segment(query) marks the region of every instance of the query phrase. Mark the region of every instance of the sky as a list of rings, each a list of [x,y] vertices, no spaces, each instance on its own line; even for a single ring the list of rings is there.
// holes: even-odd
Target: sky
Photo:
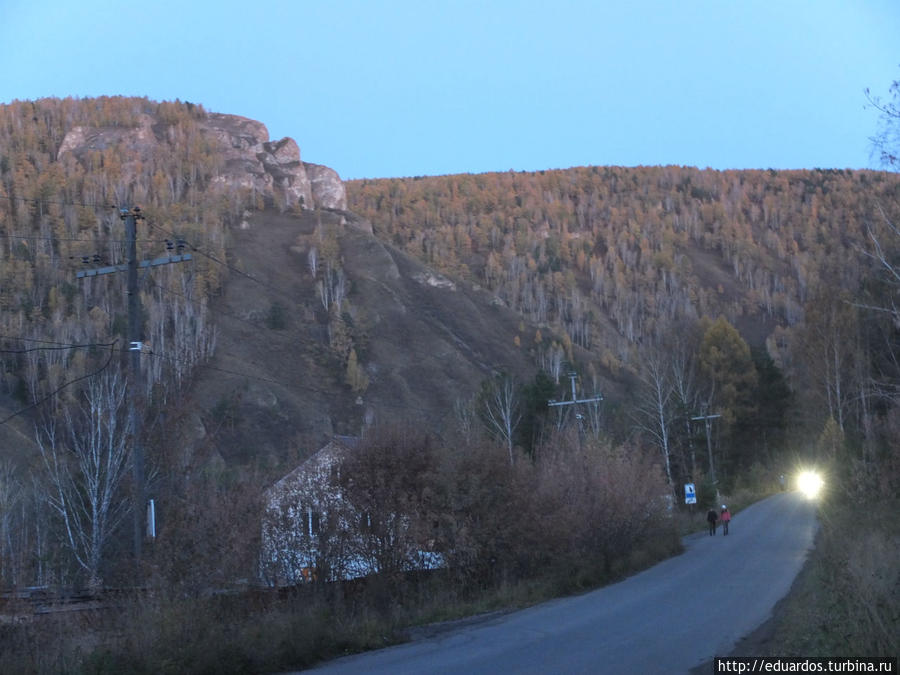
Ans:
[[[877,112],[866,106],[865,88],[886,98],[891,81],[900,79],[900,0],[306,0],[0,0],[0,103],[49,97],[123,95],[199,103],[210,111],[246,116],[265,123],[273,140],[288,136],[297,140],[303,161],[329,165],[345,179],[551,169],[591,165],[678,165],[705,168],[879,168],[868,139],[877,132]]]

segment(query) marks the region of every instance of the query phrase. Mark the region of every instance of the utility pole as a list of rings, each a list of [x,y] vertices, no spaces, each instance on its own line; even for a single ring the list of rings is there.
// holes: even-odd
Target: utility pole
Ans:
[[[693,421],[698,421],[703,420],[705,424],[706,437],[707,441],[709,466],[710,470],[710,477],[714,485],[717,483],[714,466],[711,444],[711,434],[710,421],[713,419],[720,418],[722,414],[712,414],[710,415],[701,415],[690,418]]]
[[[548,407],[572,406],[578,404],[597,403],[603,400],[601,394],[595,394],[592,398],[579,399],[577,398],[575,382],[577,374],[573,372],[569,372],[569,377],[571,381],[572,400],[558,401],[551,399],[548,402]],[[579,430],[581,427],[581,423],[582,416],[576,412],[576,417],[579,421]]]
[[[143,387],[141,365],[141,353],[143,345],[142,327],[143,323],[138,278],[138,269],[191,260],[191,253],[142,261],[137,261],[137,221],[144,219],[139,206],[131,209],[120,209],[120,218],[124,221],[128,263],[81,271],[76,274],[77,279],[127,271],[129,371],[128,388],[129,411],[132,440],[133,515],[133,549],[136,565],[142,557],[146,493],[144,463],[144,452],[142,441],[143,406],[139,405],[143,397]]]
[[[130,377],[128,381],[130,385],[129,398],[132,436],[132,469],[134,489],[133,518],[133,541],[135,561],[138,565],[142,557],[143,527],[143,516],[145,500],[145,485],[144,456],[142,442],[142,406],[138,405],[143,393],[141,366],[140,360],[142,344],[142,311],[138,283],[137,270],[136,224],[138,218],[143,219],[139,208],[135,207],[129,212],[123,209],[119,215],[125,222],[125,230],[128,249],[127,274],[129,362]]]

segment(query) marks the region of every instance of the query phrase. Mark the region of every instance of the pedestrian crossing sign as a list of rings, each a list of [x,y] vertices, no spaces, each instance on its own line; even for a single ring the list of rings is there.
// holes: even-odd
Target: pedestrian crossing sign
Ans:
[[[695,491],[695,486],[693,483],[685,484],[685,504],[696,504],[697,502]]]

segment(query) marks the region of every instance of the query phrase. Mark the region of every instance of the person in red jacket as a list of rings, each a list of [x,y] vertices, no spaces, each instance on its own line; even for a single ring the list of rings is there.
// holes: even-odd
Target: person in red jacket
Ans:
[[[729,524],[731,519],[731,515],[726,505],[723,504],[719,518],[723,525],[723,535],[727,537],[729,530]]]

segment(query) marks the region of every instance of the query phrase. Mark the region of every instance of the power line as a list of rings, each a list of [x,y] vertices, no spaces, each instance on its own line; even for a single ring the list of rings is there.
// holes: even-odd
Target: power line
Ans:
[[[78,202],[72,201],[65,201],[41,199],[22,197],[12,197],[5,195],[0,195],[0,199],[2,199],[10,202],[19,201],[36,204],[41,204],[67,206],[75,206],[98,209],[117,208],[116,205],[107,203],[103,204]]]
[[[272,286],[258,278],[203,250],[190,242],[186,242],[194,252],[220,265],[241,276],[245,277],[270,289],[280,293],[282,289]],[[69,202],[50,200],[40,200],[31,198],[19,197],[0,196],[0,198],[9,201],[21,201],[39,204],[50,204],[87,207],[97,209],[118,208],[115,204],[91,204],[76,202]],[[99,243],[94,240],[73,239],[30,236],[6,235],[0,234],[2,237],[40,240],[71,241],[76,241],[88,243]],[[178,239],[183,239],[169,230],[144,219],[148,225]],[[159,240],[147,239],[145,240],[135,240],[143,243],[163,243]],[[129,240],[116,240],[101,240],[100,243],[107,242],[129,243]]]
[[[445,412],[438,416],[432,409],[406,404],[394,404],[370,399],[366,404],[378,408],[389,408],[399,410],[413,410],[424,414],[440,423],[451,413]],[[240,372],[219,367],[207,363],[203,363],[196,366],[236,376],[277,385],[289,390],[297,388],[297,383],[289,384],[281,381],[252,374]],[[248,324],[258,329],[260,324],[232,313],[218,309],[214,309],[206,302],[202,300],[201,305],[205,306],[210,315],[214,318],[225,316]],[[307,391],[315,392],[324,396],[333,396],[334,392],[322,389],[306,384],[301,387]],[[172,357],[148,350],[145,354],[182,365],[187,365]],[[183,294],[173,291],[151,282],[153,286],[166,293],[189,300],[194,300]],[[261,367],[256,362],[249,362],[252,366]],[[285,334],[284,339],[292,340],[291,336]],[[275,335],[282,335],[277,331],[271,331]]]
[[[198,247],[171,231],[146,219],[143,220],[149,226],[185,243],[191,250],[215,263],[272,291],[282,295],[284,289],[276,287]],[[145,243],[163,243],[164,240],[152,239],[91,239],[44,237],[34,235],[0,234],[0,237],[11,239],[47,240],[52,241],[70,241],[96,244],[113,242],[122,243],[140,242]],[[91,204],[73,201],[41,200],[32,198],[0,196],[7,201],[20,201],[38,204],[53,204],[65,206],[78,206],[97,209],[118,208],[112,204]],[[275,384],[289,389],[297,386],[296,383],[290,385],[276,380],[246,373],[242,373],[202,363],[202,367],[236,376]],[[424,408],[408,405],[398,405],[373,401],[369,403],[375,407],[416,410],[433,417],[434,411]],[[256,323],[235,315],[219,310],[212,312],[207,302],[201,301],[212,314],[221,314],[247,323],[259,328]],[[59,349],[82,347],[104,347],[109,345],[102,343],[87,345],[67,345],[61,343]],[[304,389],[330,396],[334,393],[304,385]],[[164,292],[191,300],[191,298],[154,284]],[[147,350],[149,356],[171,360],[173,358]]]
[[[63,342],[33,338],[27,338],[15,336],[16,337],[10,336],[0,335],[0,340],[4,340],[28,342],[66,346],[106,346],[111,343],[102,343],[81,345],[72,343]]]
[[[212,365],[208,363],[198,363],[195,367],[207,369],[252,380],[274,384],[289,390],[300,388],[326,396],[334,396],[335,392],[326,390],[310,385],[299,385],[295,382],[289,383],[274,379],[253,374],[236,371]],[[375,407],[418,411],[441,421],[450,413],[446,412],[438,418],[435,411],[424,407],[405,404],[394,404],[378,401],[368,401],[367,403]],[[143,354],[184,366],[187,362],[171,356],[150,350],[146,350]],[[247,361],[250,365],[260,367],[258,363]]]
[[[0,233],[0,238],[11,239],[18,239],[34,241],[67,242],[73,242],[93,244],[97,245],[101,244],[116,243],[127,243],[127,239],[117,239],[98,237],[90,239],[70,237],[43,236],[35,235],[25,235],[17,233]],[[151,243],[160,244],[165,243],[165,240],[155,239],[137,239],[137,243]]]
[[[99,374],[108,367],[112,359],[114,351],[113,348],[118,341],[117,340],[109,344],[110,352],[106,362],[98,369],[90,373],[66,382],[50,393],[30,405],[15,412],[0,421],[0,424],[4,424],[15,417],[36,407],[54,396],[63,389],[71,385]]]
[[[185,242],[193,251],[202,256],[205,257],[239,275],[247,278],[277,293],[281,294],[283,289],[273,286],[262,280],[222,260],[211,254],[204,251],[182,237]],[[179,237],[176,234],[148,220],[144,220],[148,225],[153,228],[161,231],[172,237]]]
[[[59,346],[37,347],[17,350],[7,349],[0,349],[0,353],[11,354],[21,354],[39,351],[58,351],[82,348],[105,347],[109,347],[115,343],[89,343],[85,344],[60,344]],[[2,338],[5,339],[20,339],[18,338]]]
[[[270,336],[276,336],[288,342],[295,342],[296,338],[288,332],[280,331],[265,326],[265,322],[258,322],[218,308],[213,309],[212,305],[205,299],[199,301],[184,294],[166,288],[151,281],[150,284],[165,293],[173,296],[182,298],[192,302],[198,302],[201,306],[206,308],[206,310],[213,319],[218,319],[222,317],[227,317],[244,323],[257,329],[265,327],[270,331]],[[432,355],[424,353],[415,346],[409,347],[410,355],[420,356],[423,357]],[[384,404],[390,407],[406,408],[410,406],[393,406],[390,404]]]
[[[127,305],[129,352],[128,364],[131,376],[128,383],[129,415],[132,439],[131,453],[134,499],[133,515],[134,519],[134,558],[136,563],[141,562],[144,531],[143,513],[145,498],[144,449],[142,442],[142,418],[139,401],[142,396],[142,382],[141,357],[143,341],[142,311],[139,287],[138,270],[167,264],[192,260],[191,254],[180,255],[184,242],[178,237],[178,255],[142,261],[137,260],[137,221],[145,219],[139,206],[119,209],[119,218],[124,221],[126,244],[124,252],[127,262],[78,272],[76,278],[82,278],[123,272],[127,273]],[[166,241],[166,245],[169,250],[175,249],[175,242]],[[102,262],[99,256],[95,256],[95,262]],[[140,576],[139,564],[135,573]],[[88,262],[86,255],[82,261]]]
[[[712,414],[703,414],[691,417],[691,421],[703,421],[705,425],[708,453],[708,457],[711,481],[715,484],[717,482],[713,459],[713,454],[711,440],[711,436],[710,421],[722,417],[722,415],[718,413]]]
[[[252,374],[235,371],[215,366],[208,363],[196,364],[197,368],[204,368],[228,374],[278,385],[287,389],[297,388],[297,383],[289,384],[281,381]],[[367,401],[369,405],[376,407],[419,411],[435,419],[435,411],[421,407],[409,405],[392,404],[378,401]],[[259,324],[250,320],[231,313],[220,310],[213,310],[207,303],[202,303],[213,318],[222,315],[248,324],[256,328],[260,328]],[[187,365],[183,361],[151,350],[143,353],[145,354],[181,365]],[[302,389],[326,396],[333,396],[335,392],[331,392],[309,385],[303,385]],[[168,290],[157,284],[151,284],[164,292],[189,300],[193,300],[184,294]],[[292,335],[283,334],[284,340],[293,341]],[[441,421],[450,414],[445,412],[437,420]],[[272,334],[282,336],[279,332],[273,330]],[[260,367],[258,363],[248,362],[252,365]]]
[[[297,386],[295,384],[291,385],[277,380],[252,374],[235,371],[211,365],[208,363],[198,363],[194,365],[199,368],[204,368],[240,377],[278,385],[287,389]],[[185,361],[172,356],[150,350],[146,350],[143,354],[182,366],[190,365]],[[323,390],[317,389],[313,387],[306,387],[306,388],[323,394],[328,393]],[[251,365],[258,365],[250,361]]]
[[[150,285],[169,295],[182,298],[191,302],[196,302],[202,307],[214,318],[220,316],[224,316],[239,321],[243,322],[257,329],[263,327],[260,323],[220,309],[213,310],[209,302],[205,299],[199,300],[166,288],[151,281]],[[279,333],[273,331],[274,335]]]
[[[558,401],[554,399],[550,399],[548,402],[548,407],[566,406],[587,403],[600,403],[603,399],[602,395],[594,393],[594,397],[582,399],[577,399],[575,380],[577,378],[577,374],[573,372],[568,375],[571,381],[572,400]]]

